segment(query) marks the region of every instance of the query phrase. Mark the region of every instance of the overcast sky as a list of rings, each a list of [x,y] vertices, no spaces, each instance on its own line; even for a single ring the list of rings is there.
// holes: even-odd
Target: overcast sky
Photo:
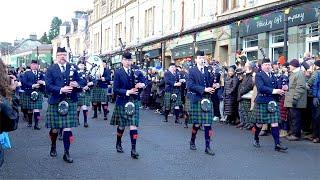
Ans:
[[[16,39],[28,38],[29,34],[33,33],[37,34],[39,38],[45,32],[49,31],[51,20],[55,15],[63,20],[68,20],[72,17],[75,10],[83,10],[92,9],[93,5],[93,0],[0,0],[0,42],[6,41],[7,42],[12,42]]]

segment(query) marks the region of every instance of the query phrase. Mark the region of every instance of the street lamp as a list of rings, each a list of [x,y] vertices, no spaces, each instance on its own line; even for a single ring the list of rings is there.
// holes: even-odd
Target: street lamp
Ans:
[[[288,42],[287,44],[288,40],[288,16],[290,12],[290,8],[288,8],[283,11],[284,15],[284,49],[283,47],[284,51],[285,60],[287,63],[288,59]]]

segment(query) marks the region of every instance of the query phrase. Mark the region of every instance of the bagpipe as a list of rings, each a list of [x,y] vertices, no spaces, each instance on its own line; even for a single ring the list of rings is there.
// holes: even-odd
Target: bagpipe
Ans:
[[[39,91],[45,92],[44,91],[45,86],[44,85],[39,83],[39,82],[41,79],[41,74],[39,70],[37,70],[36,78],[37,82],[36,84],[39,84],[40,87],[33,91],[31,93],[30,99],[33,101],[37,101],[39,97]]]
[[[131,80],[134,88],[140,81],[140,79],[139,75],[142,75],[140,71],[140,70],[132,68],[130,68]],[[135,107],[136,109],[134,102],[133,103],[133,98],[131,98],[130,97],[129,102],[128,101],[125,105],[125,113],[130,116],[134,115],[135,113]]]
[[[185,83],[186,81],[186,79],[182,76],[180,72],[177,72],[175,76],[176,80],[175,83]],[[179,91],[181,89],[178,89],[182,86],[178,86],[173,88],[175,89],[174,92],[171,94],[171,100],[172,102],[176,102],[176,101],[178,97],[178,95],[175,91]]]

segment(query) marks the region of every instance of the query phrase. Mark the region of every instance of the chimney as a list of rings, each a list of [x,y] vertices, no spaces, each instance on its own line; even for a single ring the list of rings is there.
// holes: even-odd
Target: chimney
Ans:
[[[35,34],[30,34],[29,39],[36,41],[37,39],[37,35]]]

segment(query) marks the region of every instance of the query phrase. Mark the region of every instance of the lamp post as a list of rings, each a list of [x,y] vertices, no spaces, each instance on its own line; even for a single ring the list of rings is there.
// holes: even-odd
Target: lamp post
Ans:
[[[285,56],[285,60],[287,63],[288,59],[288,16],[290,12],[290,8],[288,8],[284,10],[284,46],[283,50],[284,48],[283,52],[284,51],[283,55]]]

